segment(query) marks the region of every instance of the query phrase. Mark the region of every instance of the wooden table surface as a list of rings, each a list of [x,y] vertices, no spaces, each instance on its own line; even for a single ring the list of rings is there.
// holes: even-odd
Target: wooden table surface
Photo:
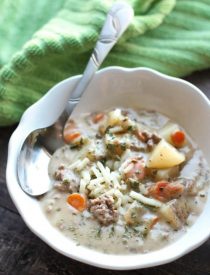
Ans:
[[[66,274],[73,275],[93,274],[106,275],[111,274],[115,275],[120,274],[137,275],[160,275],[173,274],[186,275],[190,274],[195,275],[203,275],[210,274],[210,239],[194,251],[174,262],[165,265],[147,269],[128,271],[112,271],[93,267],[73,260],[61,255],[55,251],[37,237],[27,228],[10,198],[6,186],[5,177],[5,173],[7,157],[7,147],[10,136],[17,126],[0,128],[0,275],[11,275],[62,275]],[[210,70],[195,73],[185,79],[194,84],[202,90],[210,99]]]

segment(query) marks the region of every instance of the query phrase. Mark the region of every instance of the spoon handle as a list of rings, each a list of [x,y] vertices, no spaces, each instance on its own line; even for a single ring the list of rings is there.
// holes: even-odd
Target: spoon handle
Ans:
[[[81,79],[75,88],[71,95],[69,102],[69,111],[72,112],[74,108],[77,104],[89,83],[109,52],[116,43],[123,33],[127,28],[131,22],[133,17],[133,10],[131,6],[124,2],[116,2],[111,8],[107,15],[107,17],[97,42],[90,59],[88,63]]]

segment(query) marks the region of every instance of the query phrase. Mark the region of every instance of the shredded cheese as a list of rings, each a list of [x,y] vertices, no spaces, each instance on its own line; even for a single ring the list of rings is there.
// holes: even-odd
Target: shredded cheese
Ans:
[[[163,205],[161,202],[155,199],[149,198],[146,197],[141,194],[134,191],[131,191],[130,193],[130,197],[131,197],[136,200],[143,204],[159,208],[160,207]]]

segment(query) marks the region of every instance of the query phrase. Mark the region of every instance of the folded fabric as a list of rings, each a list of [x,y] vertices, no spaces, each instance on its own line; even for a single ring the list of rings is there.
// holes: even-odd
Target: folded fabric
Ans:
[[[10,125],[18,122],[24,110],[42,96],[56,83],[68,77],[82,72],[96,41],[107,12],[114,0],[61,0],[57,1],[45,0],[1,0],[0,5],[0,64],[1,68],[0,73],[0,126]],[[146,66],[173,76],[184,76],[194,71],[210,67],[210,0],[127,0],[133,7],[135,11],[135,17],[132,24],[122,38],[109,55],[103,66],[115,65],[129,67]]]

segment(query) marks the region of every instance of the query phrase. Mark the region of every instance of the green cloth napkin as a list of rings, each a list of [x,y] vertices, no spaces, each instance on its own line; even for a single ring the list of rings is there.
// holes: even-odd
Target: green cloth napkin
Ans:
[[[42,96],[56,83],[70,76],[82,73],[88,59],[96,41],[107,12],[114,0],[0,0],[0,7],[0,126],[15,124],[20,118],[24,110]],[[210,0],[127,0],[133,7],[135,11],[135,17],[132,24],[104,62],[103,66],[117,65],[128,67],[146,66],[173,76],[184,76],[194,71],[210,67]]]

